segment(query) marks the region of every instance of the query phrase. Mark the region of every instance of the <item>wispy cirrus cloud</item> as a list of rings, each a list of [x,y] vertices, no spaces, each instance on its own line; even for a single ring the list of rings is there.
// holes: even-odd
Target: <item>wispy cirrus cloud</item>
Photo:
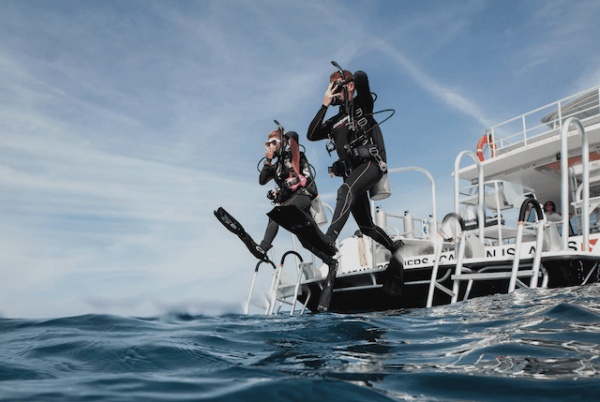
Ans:
[[[594,37],[589,28],[594,25],[600,12],[600,4],[595,1],[585,1],[571,2],[560,0],[552,0],[536,4],[528,4],[535,11],[530,19],[524,23],[521,29],[524,45],[518,50],[515,60],[522,61],[521,72],[527,72],[544,65],[552,67],[566,63],[583,63],[582,68],[586,68],[585,63],[589,62],[589,56],[594,55],[588,51],[593,48]]]
[[[2,241],[0,245],[2,282],[0,293],[0,313],[12,316],[40,316],[83,313],[99,307],[84,300],[108,300],[126,295],[135,299],[151,294],[154,305],[199,293],[206,300],[239,300],[245,297],[246,283],[229,279],[247,273],[249,252],[211,216],[220,204],[235,214],[244,213],[243,224],[256,238],[261,237],[267,222],[268,201],[264,197],[266,190],[257,185],[256,163],[264,150],[262,144],[276,117],[289,128],[299,121],[297,103],[308,96],[317,73],[309,66],[316,58],[297,53],[300,48],[313,49],[322,40],[303,31],[297,20],[309,20],[311,15],[298,6],[236,4],[233,11],[219,2],[171,6],[156,2],[149,11],[127,2],[125,14],[107,4],[90,14],[83,3],[63,11],[64,3],[32,9],[28,4],[11,3],[1,23],[11,40],[0,46],[0,88],[0,168]],[[296,14],[295,24],[272,18],[271,6]],[[155,310],[142,303],[131,314],[156,314]],[[54,304],[39,308],[44,299],[52,299]],[[301,35],[303,43],[295,45],[294,35]],[[16,305],[8,302],[26,297]]]
[[[485,127],[491,126],[492,120],[488,119],[485,112],[476,102],[472,100],[458,89],[454,89],[443,84],[424,72],[418,65],[388,42],[378,39],[374,41],[374,46],[389,57],[392,60],[418,85],[426,91],[432,96],[449,107],[473,118]]]
[[[232,212],[255,238],[262,237],[270,205],[264,196],[268,188],[257,185],[257,162],[263,155],[264,136],[274,127],[273,119],[302,134],[321,103],[333,59],[349,69],[380,70],[415,84],[403,97],[435,99],[419,119],[445,112],[443,123],[431,122],[430,132],[442,131],[466,116],[485,126],[491,125],[480,93],[472,89],[486,85],[488,78],[473,73],[482,69],[480,48],[468,49],[460,57],[476,54],[471,59],[451,58],[454,52],[482,45],[467,40],[478,34],[476,21],[494,2],[422,3],[381,2],[365,4],[330,1],[284,3],[277,1],[232,1],[174,2],[4,2],[0,22],[0,160],[0,274],[0,313],[23,316],[125,311],[130,305],[132,314],[155,314],[155,307],[197,296],[209,300],[243,300],[254,261],[241,243],[215,220],[211,211],[222,205]],[[407,165],[425,157],[429,163],[438,158],[420,152],[431,145],[432,137],[387,134],[403,133],[416,108],[385,124],[386,145],[399,152]],[[312,164],[317,168],[319,190],[333,204],[339,181],[326,177],[326,166],[331,163],[321,144],[305,144]],[[504,61],[518,56],[531,62],[533,71],[553,56],[494,44],[507,53]],[[392,108],[400,91],[392,85],[374,88]],[[552,35],[577,38],[575,11],[568,27]],[[546,43],[543,37],[535,37],[524,45],[531,50]],[[597,73],[590,68],[578,76],[582,81],[595,79]],[[494,14],[490,18],[509,21],[514,14]],[[497,82],[504,83],[508,74],[500,70]],[[509,27],[519,35],[521,25]],[[290,238],[282,232],[278,239]]]

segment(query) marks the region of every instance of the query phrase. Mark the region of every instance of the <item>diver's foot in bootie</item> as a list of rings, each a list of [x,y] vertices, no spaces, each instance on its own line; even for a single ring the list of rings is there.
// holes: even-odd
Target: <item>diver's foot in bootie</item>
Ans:
[[[267,254],[266,256],[266,251],[260,246],[256,246],[256,250],[262,257],[258,259],[264,260],[268,259]]]
[[[390,296],[396,297],[400,297],[403,293],[404,277],[404,270],[401,264],[396,260],[392,259],[388,266],[388,268],[384,274],[384,279],[382,288],[384,292]]]
[[[403,294],[404,274],[404,270],[402,261],[398,252],[403,247],[404,243],[400,240],[395,241],[391,250],[392,254],[387,268],[384,274],[383,290],[387,294],[394,297],[399,297]]]
[[[262,260],[268,261],[269,259],[267,253],[272,247],[272,245],[267,243],[264,241],[263,241],[260,243],[261,244],[256,246],[256,250],[263,256]]]
[[[262,261],[267,261],[269,260],[267,256],[266,252],[261,246],[257,245],[254,241],[248,234],[244,233],[245,234],[239,235],[239,236],[253,256]]]
[[[328,262],[327,260],[326,263],[329,267],[329,271],[326,280],[325,285],[321,293],[319,301],[317,310],[321,312],[325,312],[329,310],[329,308],[333,292],[333,289],[338,266],[338,262],[335,258],[331,258]]]
[[[336,246],[336,240],[329,235],[327,234],[322,234],[320,237],[323,242],[326,243],[329,249],[328,255],[335,256],[338,252],[338,250]]]
[[[404,246],[404,242],[401,240],[398,240],[394,241],[390,249],[389,249],[392,254],[392,256],[399,250]]]

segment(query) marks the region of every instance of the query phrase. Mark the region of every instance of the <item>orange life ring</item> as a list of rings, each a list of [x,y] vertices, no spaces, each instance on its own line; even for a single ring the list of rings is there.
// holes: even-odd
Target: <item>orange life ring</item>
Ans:
[[[479,140],[477,144],[477,155],[480,161],[484,161],[483,149],[486,144],[488,144],[488,145],[492,151],[490,156],[494,157],[496,155],[495,150],[496,152],[497,148],[496,144],[492,142],[491,135],[492,134],[488,135],[483,135]]]

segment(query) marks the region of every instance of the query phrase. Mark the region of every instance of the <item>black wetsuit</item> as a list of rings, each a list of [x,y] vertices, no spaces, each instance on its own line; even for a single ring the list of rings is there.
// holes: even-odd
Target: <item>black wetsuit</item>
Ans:
[[[259,177],[259,182],[262,186],[274,178],[277,188],[277,197],[274,201],[280,205],[295,205],[300,209],[308,213],[312,201],[318,194],[315,182],[311,172],[310,166],[304,153],[300,152],[300,174],[307,179],[306,185],[303,187],[299,186],[296,190],[291,190],[286,183],[286,179],[297,177],[291,163],[291,152],[285,151],[282,159],[283,163],[276,162],[276,163],[265,162]],[[270,219],[265,232],[264,238],[260,245],[265,252],[271,247],[272,242],[278,233],[279,225]]]
[[[309,127],[307,135],[308,140],[315,141],[331,138],[335,145],[339,160],[333,164],[335,174],[344,177],[344,183],[338,191],[335,211],[327,235],[333,242],[337,239],[351,212],[361,231],[390,250],[395,250],[393,242],[384,230],[374,225],[371,213],[368,190],[378,182],[384,173],[379,167],[379,163],[386,162],[386,156],[382,133],[373,116],[373,101],[366,73],[358,70],[354,75],[354,83],[357,94],[349,103],[348,109],[345,105],[340,106],[339,113],[326,121],[323,119],[329,107],[322,105]],[[361,147],[370,149],[371,155],[365,157],[364,153],[360,157],[354,150]],[[349,113],[354,116],[354,130],[350,129]]]

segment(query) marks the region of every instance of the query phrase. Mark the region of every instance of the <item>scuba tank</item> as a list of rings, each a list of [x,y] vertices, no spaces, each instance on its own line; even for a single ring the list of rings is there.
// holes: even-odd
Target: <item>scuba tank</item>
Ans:
[[[410,211],[406,210],[404,216],[403,220],[404,222],[404,232],[405,232],[404,236],[407,238],[414,238],[414,220],[412,216],[409,212]]]
[[[375,225],[385,230],[387,227],[387,216],[383,209],[379,207],[378,208],[375,215]]]
[[[321,200],[319,196],[317,196],[311,201],[310,208],[310,212],[313,219],[319,228],[320,227],[327,223],[327,218],[324,211]]]
[[[371,200],[377,201],[385,199],[391,196],[391,189],[388,177],[388,173],[384,173],[377,183],[369,189],[369,195]]]
[[[429,215],[429,220],[427,225],[428,233],[428,237],[432,238],[433,236],[437,234],[437,233],[434,232],[434,225],[433,216],[431,215]]]

